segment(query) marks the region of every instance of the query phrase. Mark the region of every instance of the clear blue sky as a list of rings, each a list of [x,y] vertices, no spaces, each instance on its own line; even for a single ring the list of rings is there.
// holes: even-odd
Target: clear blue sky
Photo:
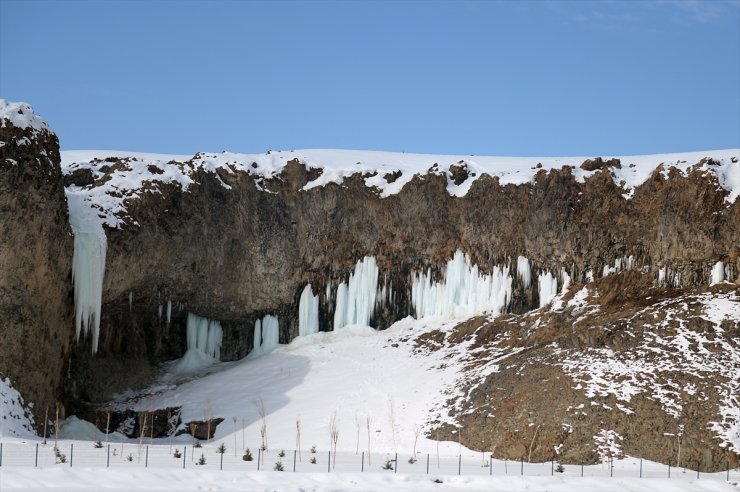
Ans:
[[[57,131],[63,149],[116,149],[176,153],[211,151],[263,152],[269,149],[346,148],[417,152],[504,155],[583,155],[651,153],[740,147],[740,0],[675,1],[363,2],[33,1],[0,0],[0,97],[29,102]]]

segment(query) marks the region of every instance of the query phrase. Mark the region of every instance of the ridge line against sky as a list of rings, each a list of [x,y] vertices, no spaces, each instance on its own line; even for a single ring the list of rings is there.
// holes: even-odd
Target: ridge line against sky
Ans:
[[[339,148],[440,154],[529,156],[536,155],[637,155],[740,147],[740,0],[409,2],[68,1],[0,0],[0,97],[30,103],[58,134],[63,149],[116,148],[144,152],[192,154],[198,151],[258,153],[271,149]]]

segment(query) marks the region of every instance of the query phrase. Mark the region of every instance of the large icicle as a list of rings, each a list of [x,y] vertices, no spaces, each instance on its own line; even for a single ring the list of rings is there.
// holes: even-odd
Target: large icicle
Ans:
[[[543,274],[541,273],[538,278],[540,302],[540,307],[547,305],[557,295],[557,278],[548,271]]]
[[[710,286],[721,283],[725,280],[725,270],[723,261],[718,261],[713,267],[711,271]]]
[[[527,258],[522,256],[518,256],[517,261],[517,276],[523,288],[526,289],[531,285],[531,269],[529,260]]]
[[[279,345],[279,321],[277,316],[267,315],[255,322],[253,354],[260,355],[271,352]]]
[[[82,334],[92,333],[92,354],[97,352],[99,339],[102,299],[102,294],[107,244],[105,233],[102,226],[91,208],[84,203],[84,197],[68,191],[67,195],[70,221],[74,234],[74,249],[72,271],[75,293],[75,328],[76,338],[78,342]]]
[[[304,336],[319,332],[319,296],[314,296],[310,283],[304,289],[301,295],[299,303],[299,336]]]
[[[218,321],[213,320],[190,313],[189,312],[187,320],[187,347],[188,351],[192,350],[203,354],[216,361],[220,360],[220,351],[222,340],[222,327]]]
[[[413,275],[412,282],[412,302],[417,318],[432,316],[440,316],[447,317],[473,314],[489,310],[496,315],[501,313],[511,300],[512,282],[508,267],[494,267],[490,274],[480,273],[477,266],[471,264],[469,257],[458,250],[446,266],[443,282],[433,282],[431,270]]]
[[[365,257],[357,263],[346,285],[343,281],[338,285],[337,289],[334,319],[334,331],[350,325],[361,325],[368,326],[375,307],[378,290],[378,269],[374,257]]]

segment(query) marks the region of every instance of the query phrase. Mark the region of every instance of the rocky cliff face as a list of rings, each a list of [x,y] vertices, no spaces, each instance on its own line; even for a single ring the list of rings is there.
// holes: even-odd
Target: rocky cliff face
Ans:
[[[82,400],[92,400],[118,385],[110,368],[126,369],[120,388],[148,377],[152,363],[181,356],[185,350],[185,322],[188,311],[220,321],[224,329],[223,360],[239,359],[250,351],[254,321],[267,314],[279,315],[281,342],[287,342],[298,334],[298,299],[307,282],[320,296],[320,329],[331,330],[333,321],[332,286],[346,279],[359,258],[375,256],[382,281],[394,287],[394,300],[377,308],[371,322],[380,329],[413,312],[411,305],[411,273],[430,268],[438,278],[441,267],[459,248],[483,271],[502,264],[515,272],[517,255],[528,257],[534,274],[564,271],[576,283],[626,268],[647,272],[657,280],[662,267],[665,281],[681,288],[707,284],[716,261],[723,261],[728,279],[735,281],[740,264],[740,212],[736,199],[731,205],[712,168],[720,164],[708,158],[681,172],[667,165],[659,167],[640,185],[626,191],[616,172],[631,163],[599,160],[547,170],[532,168],[533,182],[503,185],[499,176],[475,176],[465,162],[411,177],[399,192],[386,197],[366,182],[374,173],[359,172],[311,189],[309,185],[327,171],[292,158],[269,177],[232,165],[205,171],[201,155],[184,162],[148,163],[148,177],[129,199],[122,190],[115,228],[107,228],[108,250],[103,296],[100,353],[93,358],[83,346],[76,350],[72,368]],[[92,160],[67,167],[67,182],[78,189],[99,190],[136,170],[137,158],[118,156]],[[525,287],[516,277],[508,309],[519,314],[538,306],[540,293],[536,281]],[[185,190],[181,183],[165,180],[174,165],[187,171],[191,181]],[[451,196],[448,187],[465,183],[474,180],[464,196]],[[398,177],[390,173],[382,177],[388,184]],[[90,374],[107,374],[103,379],[90,378]]]
[[[12,383],[33,406],[36,422],[42,423],[46,407],[53,411],[57,396],[61,393],[66,364],[74,334],[71,322],[72,305],[70,275],[72,256],[72,238],[68,223],[67,208],[60,166],[59,144],[56,136],[33,112],[28,105],[7,103],[4,99],[0,103],[0,239],[0,316],[3,321],[0,348],[0,378],[9,377]]]

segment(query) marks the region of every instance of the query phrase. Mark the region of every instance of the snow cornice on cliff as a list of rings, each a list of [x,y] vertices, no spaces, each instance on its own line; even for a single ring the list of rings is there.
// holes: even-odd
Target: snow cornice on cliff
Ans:
[[[496,177],[501,185],[533,183],[540,172],[568,167],[577,181],[582,182],[597,173],[607,171],[616,184],[624,189],[624,198],[630,199],[636,187],[645,182],[658,168],[666,177],[673,167],[685,175],[693,169],[715,175],[720,186],[727,192],[726,201],[732,205],[740,193],[740,149],[605,158],[573,157],[507,157],[413,154],[371,151],[313,149],[292,151],[270,151],[264,154],[200,153],[193,156],[138,153],[121,151],[62,151],[62,169],[68,175],[89,169],[91,182],[82,186],[70,185],[67,192],[80,193],[107,227],[120,228],[126,208],[124,201],[136,197],[145,190],[156,191],[155,183],[178,183],[184,190],[197,181],[196,173],[246,173],[253,177],[259,190],[269,192],[265,180],[279,179],[288,163],[299,163],[312,172],[302,190],[306,191],[333,183],[341,185],[350,176],[360,176],[367,187],[375,190],[381,199],[398,193],[415,177],[442,175],[447,178],[447,190],[451,196],[463,197],[482,176]]]

